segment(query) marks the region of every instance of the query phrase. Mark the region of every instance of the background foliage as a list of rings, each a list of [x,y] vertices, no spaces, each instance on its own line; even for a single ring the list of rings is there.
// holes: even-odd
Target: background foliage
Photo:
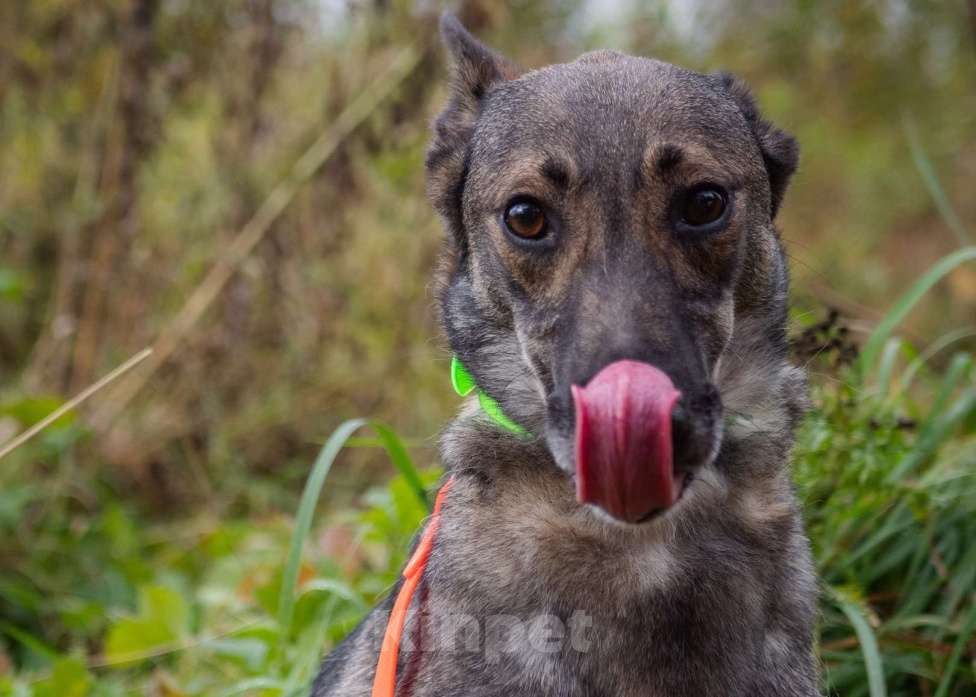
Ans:
[[[320,656],[393,581],[411,535],[425,514],[412,477],[435,481],[433,435],[455,406],[427,289],[440,232],[423,196],[422,165],[427,125],[444,98],[434,4],[393,0],[347,3],[329,0],[10,0],[0,5],[0,432],[1,441],[26,428],[148,344],[166,349],[0,461],[0,695],[301,695]],[[611,46],[708,70],[731,69],[752,83],[766,115],[801,138],[804,159],[779,220],[793,260],[797,354],[813,373],[815,408],[801,435],[796,472],[824,582],[821,654],[827,689],[835,695],[976,695],[976,550],[976,397],[971,354],[976,333],[976,264],[957,264],[914,305],[902,294],[942,257],[976,240],[976,9],[962,0],[646,2],[471,2],[459,8],[467,24],[526,67],[569,58],[588,48]],[[327,435],[348,417],[380,418],[395,430],[358,431],[331,474],[310,533],[295,540],[305,555],[288,561],[301,487]]]

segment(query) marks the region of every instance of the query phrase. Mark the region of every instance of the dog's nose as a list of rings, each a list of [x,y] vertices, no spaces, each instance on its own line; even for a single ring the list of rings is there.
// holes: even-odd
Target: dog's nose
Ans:
[[[672,437],[675,454],[679,457],[687,448],[693,437],[693,431],[688,406],[682,398],[675,406],[671,416]]]
[[[708,383],[698,390],[693,392],[689,400],[690,410],[703,416],[714,417],[721,408],[721,400],[719,392],[715,385]]]
[[[704,461],[710,453],[714,444],[715,436],[714,429],[721,411],[721,400],[717,388],[709,384],[684,395],[675,406],[671,419],[673,449],[676,469],[691,467]]]

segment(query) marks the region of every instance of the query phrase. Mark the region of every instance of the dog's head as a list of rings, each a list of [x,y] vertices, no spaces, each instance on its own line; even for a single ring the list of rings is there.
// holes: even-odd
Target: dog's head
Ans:
[[[786,267],[772,222],[798,158],[794,140],[759,117],[748,91],[730,76],[699,74],[662,62],[605,51],[526,73],[475,40],[452,16],[444,16],[441,30],[453,62],[451,101],[437,120],[427,162],[429,195],[450,231],[440,297],[449,343],[481,387],[511,418],[545,441],[557,464],[575,478],[580,498],[627,522],[638,522],[673,504],[700,470],[712,462],[722,441],[728,399],[720,372],[737,347],[751,358],[732,355],[745,375],[745,361],[768,365],[785,362]]]

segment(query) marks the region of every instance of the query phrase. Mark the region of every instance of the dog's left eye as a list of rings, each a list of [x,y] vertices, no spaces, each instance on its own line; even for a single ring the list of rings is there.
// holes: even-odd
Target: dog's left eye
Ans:
[[[680,200],[677,213],[678,222],[680,226],[699,231],[706,231],[717,227],[723,221],[728,205],[728,200],[725,191],[718,187],[710,185],[704,185],[695,188],[686,193]]]
[[[507,208],[503,218],[505,226],[514,235],[523,239],[536,240],[545,235],[547,226],[545,214],[541,207],[530,201],[516,201]]]

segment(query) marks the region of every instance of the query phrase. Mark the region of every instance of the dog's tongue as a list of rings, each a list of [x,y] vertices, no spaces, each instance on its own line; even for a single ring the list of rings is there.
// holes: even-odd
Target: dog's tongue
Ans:
[[[652,365],[636,361],[622,360],[610,364],[589,381],[586,387],[572,386],[576,415],[576,468],[577,496],[580,501],[595,504],[622,521],[636,522],[655,510],[672,506],[680,492],[673,473],[671,426],[672,410],[680,395],[667,375]]]

